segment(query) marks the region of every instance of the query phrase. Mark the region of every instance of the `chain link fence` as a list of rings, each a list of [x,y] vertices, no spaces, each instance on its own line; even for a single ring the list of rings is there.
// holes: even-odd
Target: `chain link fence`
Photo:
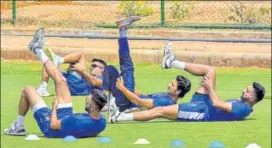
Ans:
[[[145,27],[192,27],[225,28],[256,29],[267,29],[271,30],[271,1],[102,1],[104,2],[96,1],[16,1],[16,3],[12,3],[12,1],[1,1],[1,25],[15,23],[20,26],[36,25],[71,28],[98,27],[115,27],[115,20],[128,16],[139,15],[143,17],[137,24],[138,26]]]

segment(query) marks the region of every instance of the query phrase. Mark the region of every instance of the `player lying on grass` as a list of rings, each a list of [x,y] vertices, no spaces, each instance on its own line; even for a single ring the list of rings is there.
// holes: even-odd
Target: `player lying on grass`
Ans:
[[[116,79],[112,79],[111,84],[114,84],[114,87],[112,89],[112,94],[115,96],[116,100],[115,102],[118,108],[122,111],[128,110],[135,107],[144,107],[149,109],[160,106],[166,106],[176,104],[177,100],[182,97],[190,90],[191,86],[190,80],[183,76],[178,76],[170,83],[168,87],[168,91],[164,93],[160,93],[145,95],[136,93],[135,88],[134,65],[130,56],[130,51],[127,36],[127,30],[131,27],[132,23],[140,19],[139,17],[135,16],[123,20],[117,21],[118,29],[119,27],[120,37],[118,42],[119,44],[119,58],[122,81],[123,85],[119,85],[120,81],[117,82],[117,89],[116,86],[116,80],[119,74],[115,74]],[[111,103],[111,107],[115,105]]]
[[[32,87],[25,87],[22,93],[18,108],[18,116],[17,121],[13,122],[12,126],[3,132],[7,135],[24,135],[26,134],[24,126],[24,119],[30,107],[31,107],[38,125],[41,131],[46,137],[53,138],[61,138],[66,136],[71,135],[75,137],[91,137],[96,136],[106,128],[106,122],[105,118],[100,115],[100,111],[107,102],[106,94],[102,91],[97,89],[93,89],[89,96],[85,99],[85,109],[87,113],[79,113],[73,114],[73,109],[72,100],[69,89],[66,82],[66,79],[49,59],[43,50],[43,40],[44,32],[43,27],[34,33],[34,38],[29,47],[32,52],[37,55],[42,62],[47,73],[55,82],[56,96],[53,102],[51,111],[50,107],[49,109],[43,100],[38,94],[36,90]]]
[[[105,61],[101,59],[93,59],[91,63],[90,72],[87,71],[85,67],[86,65],[85,57],[83,53],[78,51],[72,52],[62,57],[53,53],[50,48],[45,48],[46,52],[52,57],[54,65],[58,67],[62,64],[65,63],[69,63],[70,65],[67,71],[68,72],[61,71],[62,75],[66,78],[67,84],[72,96],[86,96],[90,93],[93,88],[102,88],[103,78],[104,69],[106,65]],[[49,77],[43,65],[42,72],[42,79],[37,89],[38,94],[41,96],[49,96],[48,85]]]
[[[216,73],[215,68],[205,65],[187,63],[180,61],[176,60],[175,55],[173,54],[169,45],[166,45],[170,48],[165,48],[165,53],[162,64],[162,68],[167,69],[171,68],[175,68],[186,71],[196,76],[203,76],[203,80],[200,82],[201,86],[197,89],[190,102],[186,103],[178,104],[165,107],[159,107],[149,110],[140,112],[130,113],[121,113],[117,110],[114,111],[111,116],[111,122],[128,121],[132,120],[137,121],[144,121],[151,120],[155,118],[164,118],[172,120],[183,121],[225,121],[242,120],[248,116],[253,110],[253,106],[259,102],[264,98],[265,93],[265,89],[260,83],[254,82],[245,89],[243,91],[240,99],[233,99],[225,101],[220,100],[215,92],[216,82]],[[123,85],[122,81],[119,81],[118,88],[123,89]]]

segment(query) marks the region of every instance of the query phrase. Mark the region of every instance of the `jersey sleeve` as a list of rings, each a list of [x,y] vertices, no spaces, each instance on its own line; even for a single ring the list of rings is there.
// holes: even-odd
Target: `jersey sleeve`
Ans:
[[[160,99],[153,99],[153,107],[166,106],[167,106],[175,104],[167,99],[163,98],[158,98]]]
[[[243,103],[237,102],[232,102],[232,108],[231,112],[236,118],[243,119],[249,115],[250,114],[250,110],[249,110],[247,105]]]

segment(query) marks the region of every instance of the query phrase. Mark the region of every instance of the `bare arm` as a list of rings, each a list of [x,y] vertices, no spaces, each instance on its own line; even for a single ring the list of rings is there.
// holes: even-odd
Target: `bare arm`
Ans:
[[[133,103],[137,105],[145,107],[149,109],[153,108],[153,100],[151,99],[143,99],[139,98],[136,94],[128,90],[123,84],[123,79],[121,78],[120,77],[117,81],[116,86],[117,84],[117,87],[127,98],[128,99]]]
[[[202,79],[201,85],[205,87],[208,91],[208,93],[210,97],[212,103],[214,107],[219,108],[217,109],[221,109],[228,112],[231,112],[232,108],[232,104],[228,102],[225,102],[219,99],[214,90],[212,81],[209,76],[205,76],[204,79],[203,81]]]
[[[83,75],[83,76],[88,82],[90,84],[97,87],[101,87],[102,85],[102,80],[100,79],[98,79],[90,74],[90,73],[86,71],[85,65],[80,63],[78,63],[74,64],[71,68],[71,70],[73,70],[77,71]]]
[[[135,91],[136,96],[137,95],[144,95],[144,93],[143,93],[137,89]]]
[[[57,117],[57,113],[56,109],[57,111],[57,106],[58,102],[56,98],[55,98],[52,105],[52,110],[50,124],[51,129],[56,130],[61,129],[61,120],[58,120]]]
[[[225,102],[219,99],[213,89],[210,91],[209,90],[209,95],[214,107],[221,109],[228,112],[231,112],[232,108],[232,104],[228,102]]]
[[[97,78],[93,76],[89,73],[84,70],[85,71],[80,72],[88,82],[89,83],[94,86],[99,87],[103,86],[102,85],[102,80],[101,79],[97,79]]]

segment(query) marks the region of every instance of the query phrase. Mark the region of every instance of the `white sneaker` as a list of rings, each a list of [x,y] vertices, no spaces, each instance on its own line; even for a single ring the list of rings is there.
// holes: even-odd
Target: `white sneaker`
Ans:
[[[47,87],[44,87],[39,85],[37,89],[36,90],[38,94],[42,97],[45,97],[50,96],[50,92],[49,94]]]
[[[118,108],[113,112],[111,113],[113,114],[110,114],[109,122],[113,124],[118,122],[117,119],[122,113],[120,112]]]
[[[110,101],[109,102],[108,113],[109,115],[108,122],[111,122],[111,116],[113,116],[113,115],[117,110],[119,113],[119,110],[116,104],[115,103],[115,98],[111,93]]]
[[[115,97],[111,94],[110,100],[109,102],[109,106],[108,110],[109,108],[109,113],[112,113],[116,110],[118,110],[118,108],[115,102]]]
[[[26,135],[25,129],[23,125],[17,127],[17,123],[15,120],[11,125],[11,127],[4,130],[4,134],[7,135],[19,136],[23,136]]]
[[[162,63],[162,69],[167,69],[171,68],[171,62],[175,60],[176,58],[173,52],[172,51],[172,42],[170,41],[168,41],[165,46],[164,48],[164,52],[163,55],[164,55]]]

